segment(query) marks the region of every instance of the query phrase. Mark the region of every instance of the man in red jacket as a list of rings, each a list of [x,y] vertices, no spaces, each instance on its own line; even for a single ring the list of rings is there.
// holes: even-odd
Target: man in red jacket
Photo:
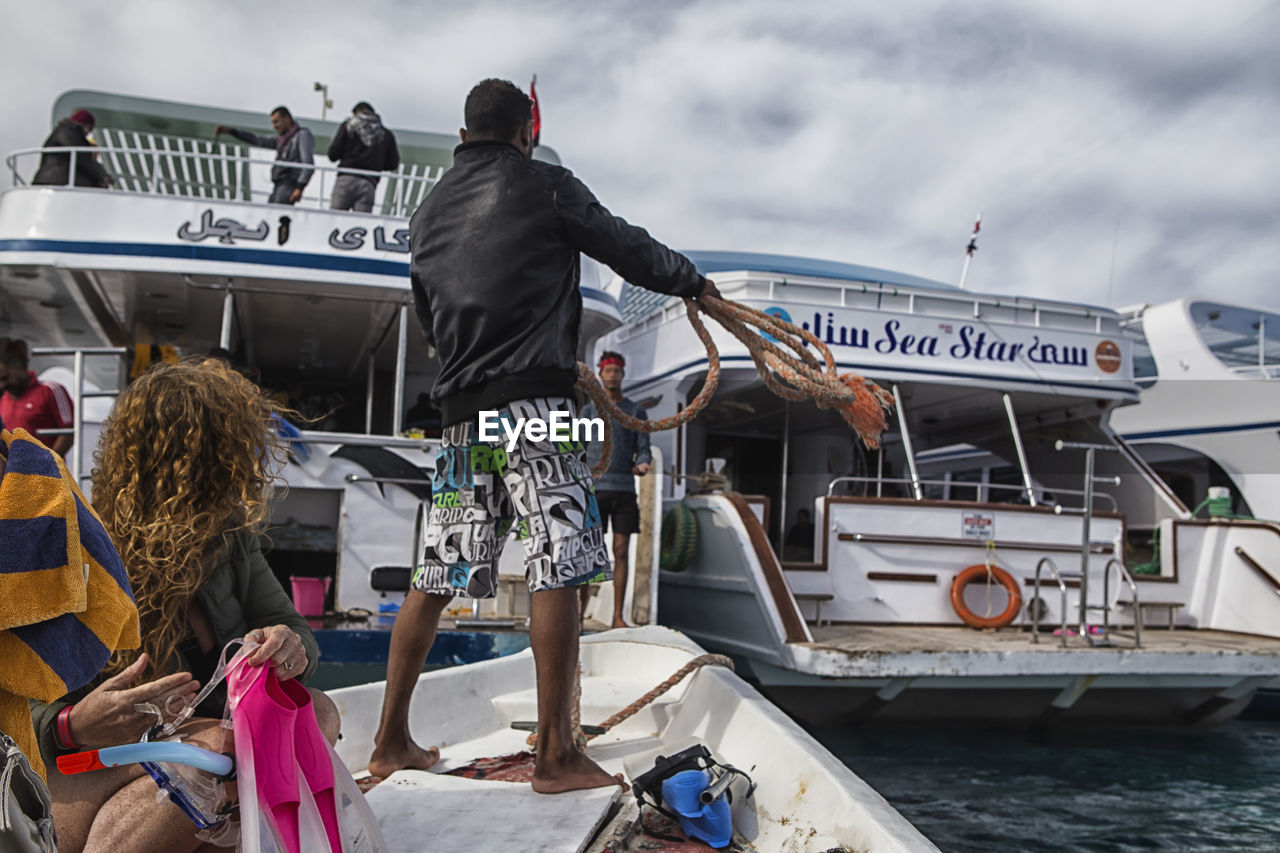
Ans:
[[[69,429],[73,423],[73,403],[66,389],[56,383],[39,381],[34,373],[29,370],[29,349],[23,340],[0,338],[0,421],[7,430],[24,429],[40,442],[63,457],[71,447],[74,439],[70,433],[48,434],[48,430]]]

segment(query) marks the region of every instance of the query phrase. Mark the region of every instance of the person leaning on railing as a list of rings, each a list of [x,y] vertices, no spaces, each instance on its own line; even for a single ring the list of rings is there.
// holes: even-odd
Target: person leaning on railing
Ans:
[[[314,164],[314,139],[311,131],[295,122],[287,106],[279,106],[270,113],[271,124],[278,136],[263,135],[219,124],[215,129],[215,135],[228,134],[253,146],[276,149],[276,163],[272,165],[271,176],[274,187],[268,203],[292,205],[298,202],[313,173],[313,169],[302,167],[294,168],[280,164],[285,163]]]
[[[72,154],[45,151],[42,155],[40,165],[32,181],[32,185],[70,185],[103,188],[112,185],[112,180],[105,169],[92,154],[86,151],[77,152],[74,156],[75,164],[74,182],[71,178]],[[43,144],[43,148],[89,148],[92,144],[87,136],[93,129],[97,120],[89,110],[80,109],[58,123]]]

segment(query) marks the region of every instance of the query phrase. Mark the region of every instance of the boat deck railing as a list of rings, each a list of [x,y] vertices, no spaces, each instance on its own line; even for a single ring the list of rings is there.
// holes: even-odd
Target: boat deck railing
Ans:
[[[722,288],[743,281],[743,287],[724,291],[739,299],[751,299],[809,309],[862,309],[934,317],[943,322],[963,323],[970,321],[991,322],[1097,335],[1122,336],[1118,316],[1111,309],[1018,296],[1001,296],[893,282],[840,280],[779,274],[745,269],[745,275],[713,273]],[[623,312],[630,329],[621,339],[626,340],[668,321],[681,321],[685,315],[683,299],[627,286]]]
[[[83,347],[79,348],[31,347],[30,354],[32,358],[70,356],[73,360],[73,387],[69,390],[73,401],[72,426],[67,428],[42,429],[40,433],[48,435],[72,435],[73,443],[66,461],[68,471],[78,486],[89,478],[84,463],[86,459],[84,443],[84,403],[85,399],[102,398],[116,399],[120,392],[119,388],[90,391],[85,389],[86,369],[86,358],[94,357],[122,358],[129,351],[121,347]]]
[[[72,370],[73,376],[72,387],[68,389],[73,405],[72,427],[40,430],[45,435],[73,435],[73,444],[66,458],[69,473],[79,485],[90,478],[85,463],[94,450],[84,445],[85,419],[84,402],[91,399],[108,399],[114,402],[122,392],[122,388],[86,390],[86,358],[105,357],[124,360],[132,350],[122,347],[31,347],[30,354],[32,358],[55,358],[71,356],[73,363]],[[302,430],[295,436],[281,438],[286,442],[305,444],[366,446],[387,449],[395,448],[420,450],[428,452],[438,445],[438,441],[410,436]],[[401,482],[395,479],[374,478],[352,475],[347,478],[347,482]],[[401,396],[397,395],[396,406],[402,406]]]
[[[1090,606],[1083,598],[1087,585],[1085,577],[1078,573],[1061,573],[1052,558],[1046,556],[1040,559],[1036,566],[1033,585],[1033,599],[1024,610],[1024,618],[1029,615],[1031,622],[1031,643],[1039,643],[1041,625],[1047,609],[1040,597],[1042,570],[1047,566],[1060,594],[1060,633],[1062,647],[1067,648],[1070,632],[1068,628],[1067,579],[1078,581],[1081,585],[1082,611],[1101,611],[1103,615],[1102,636],[1096,641],[1090,633],[1088,626],[1082,623],[1080,633],[1090,647],[1106,647],[1113,646],[1110,614],[1113,608],[1110,597],[1110,579],[1113,567],[1120,580],[1129,587],[1134,615],[1134,648],[1142,648],[1142,636],[1143,618],[1137,586],[1123,562],[1115,558],[1108,560],[1103,572],[1103,604]]]
[[[304,164],[251,157],[248,147],[223,142],[146,134],[133,134],[145,138],[145,144],[109,144],[100,146],[31,148],[10,153],[5,162],[14,186],[28,186],[44,155],[70,156],[67,186],[74,185],[78,158],[97,157],[112,180],[109,192],[139,195],[245,202],[266,204],[272,192],[269,170],[278,165],[294,170],[309,170],[314,174],[296,207],[329,209],[331,188],[339,175],[360,175],[380,179],[373,209],[376,215],[408,219],[443,173],[444,167],[421,164],[402,164],[395,172],[377,172],[320,164]],[[110,138],[110,131],[104,131],[104,138]]]
[[[1132,576],[1122,561],[1116,558],[1111,558],[1104,568],[1103,604],[1102,608],[1104,617],[1103,624],[1104,637],[1111,634],[1110,615],[1112,608],[1110,596],[1110,578],[1114,567],[1120,581],[1127,585],[1130,591],[1132,606],[1134,613],[1134,639],[1135,647],[1141,647],[1142,616],[1143,612],[1139,598],[1138,588]]]
[[[1043,605],[1043,600],[1040,596],[1042,569],[1047,565],[1059,590],[1061,599],[1060,608],[1061,625],[1059,629],[1063,648],[1068,646],[1068,636],[1067,621],[1068,617],[1067,586],[1060,571],[1050,557],[1043,557],[1037,563],[1035,571],[1033,589],[1034,599],[1023,612],[1029,614],[1032,621],[1032,642],[1039,644],[1040,625],[1047,609]]]
[[[970,483],[951,480],[918,479],[867,476],[841,476],[833,479],[828,485],[827,496],[834,496],[836,487],[842,483],[860,483],[875,486],[875,497],[884,497],[884,485],[901,486],[904,493],[910,494],[915,486],[934,486],[973,489],[977,492],[981,502],[983,496],[980,490],[1003,490],[1025,497],[1027,489],[1022,485],[991,483]],[[1083,490],[1056,488],[1050,490],[1036,488],[1037,495],[1043,499],[1045,491],[1055,495],[1069,495],[1083,498],[1085,494]],[[1108,503],[1113,511],[1118,511],[1118,503],[1111,494],[1094,490],[1092,494],[1093,498],[1102,500]],[[924,500],[922,495],[916,500]]]

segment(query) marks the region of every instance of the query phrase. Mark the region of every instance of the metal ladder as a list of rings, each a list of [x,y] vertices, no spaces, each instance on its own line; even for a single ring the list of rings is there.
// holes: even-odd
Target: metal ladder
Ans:
[[[1088,596],[1094,485],[1098,482],[1119,485],[1119,477],[1098,477],[1094,475],[1095,452],[1119,452],[1118,448],[1113,445],[1060,441],[1055,442],[1055,450],[1085,450],[1085,461],[1083,506],[1079,511],[1082,517],[1080,568],[1078,573],[1061,573],[1051,558],[1042,558],[1037,564],[1033,586],[1035,599],[1040,601],[1040,578],[1043,567],[1048,564],[1061,595],[1061,624],[1062,646],[1067,646],[1067,579],[1078,580],[1080,584],[1078,619],[1078,633],[1090,647],[1116,647],[1110,624],[1110,580],[1114,566],[1119,577],[1130,589],[1135,613],[1134,630],[1134,647],[1141,647],[1142,615],[1137,588],[1132,576],[1120,559],[1114,557],[1107,562],[1103,572],[1103,599],[1101,604],[1090,604]],[[1098,637],[1089,632],[1088,617],[1091,612],[1101,612],[1103,616],[1102,634]],[[1043,615],[1043,608],[1031,607],[1033,642],[1038,644],[1040,623]],[[1069,511],[1057,506],[1056,512]]]

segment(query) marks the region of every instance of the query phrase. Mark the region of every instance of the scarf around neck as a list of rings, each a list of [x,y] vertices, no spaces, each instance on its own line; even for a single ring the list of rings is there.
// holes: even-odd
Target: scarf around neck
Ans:
[[[280,135],[277,141],[277,158],[282,160],[289,144],[300,129],[300,126],[295,120],[290,129],[283,134]]]

